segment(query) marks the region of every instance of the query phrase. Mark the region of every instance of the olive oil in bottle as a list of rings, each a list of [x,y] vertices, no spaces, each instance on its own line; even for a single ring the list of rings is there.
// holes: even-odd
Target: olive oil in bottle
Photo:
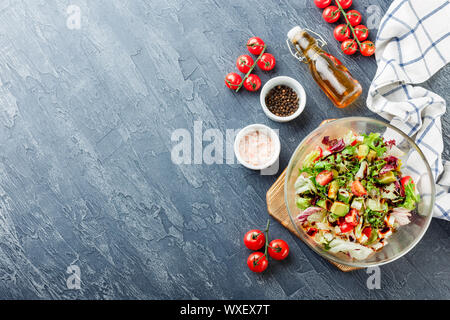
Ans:
[[[362,94],[362,88],[358,81],[352,77],[348,69],[335,58],[320,48],[315,38],[306,31],[297,26],[290,30],[287,35],[291,45],[295,48],[296,54],[293,53],[288,43],[289,48],[294,56],[308,64],[312,76],[319,86],[333,103],[337,108],[345,108],[357,99]]]

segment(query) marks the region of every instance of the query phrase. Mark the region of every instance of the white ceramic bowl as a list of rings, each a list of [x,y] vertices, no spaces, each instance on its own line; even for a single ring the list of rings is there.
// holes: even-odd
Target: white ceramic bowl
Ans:
[[[234,152],[237,159],[242,165],[250,169],[255,170],[260,170],[265,169],[274,164],[278,159],[280,153],[281,147],[279,138],[277,134],[274,130],[267,126],[262,124],[251,124],[240,130],[237,134],[235,138],[234,145]],[[245,161],[240,154],[239,149],[239,144],[242,138],[248,133],[257,130],[268,135],[274,144],[274,148],[273,153],[270,159],[266,162],[258,166],[255,166]]]
[[[265,114],[272,120],[278,122],[287,122],[292,120],[296,118],[301,114],[305,107],[306,100],[306,96],[305,91],[303,87],[299,82],[294,79],[290,77],[284,76],[279,76],[271,79],[264,85],[261,91],[260,96],[260,103]],[[295,113],[289,116],[284,117],[273,114],[267,107],[265,101],[266,96],[270,90],[279,85],[284,85],[292,88],[296,93],[299,98],[299,106]]]

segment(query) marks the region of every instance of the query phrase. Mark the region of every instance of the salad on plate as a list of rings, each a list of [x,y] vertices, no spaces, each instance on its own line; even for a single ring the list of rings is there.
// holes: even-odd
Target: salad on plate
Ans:
[[[400,227],[409,223],[420,197],[416,190],[414,180],[409,176],[403,176],[401,169],[401,159],[403,152],[395,146],[395,140],[385,141],[379,133],[359,134],[349,131],[344,137],[333,139],[327,136],[322,139],[322,146],[318,146],[305,157],[294,187],[296,192],[296,204],[300,212],[296,218],[296,222],[312,239],[326,250],[332,253],[342,252],[355,259],[362,260],[381,249],[388,243],[387,239]]]

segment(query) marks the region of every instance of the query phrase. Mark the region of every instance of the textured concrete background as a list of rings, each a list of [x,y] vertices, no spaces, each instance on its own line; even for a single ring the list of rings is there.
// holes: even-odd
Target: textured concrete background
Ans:
[[[313,82],[306,68],[288,55],[284,40],[289,27],[299,24],[312,28],[330,38],[333,27],[322,22],[321,13],[309,0],[268,1],[219,1],[151,0],[27,1],[1,0],[0,8],[0,298],[169,298],[335,299],[422,298],[450,298],[450,223],[434,220],[423,240],[405,257],[382,267],[382,290],[366,289],[367,273],[363,270],[343,274],[314,253],[303,243],[274,222],[271,235],[285,239],[292,248],[287,261],[272,264],[264,275],[251,274],[245,262],[249,252],[243,247],[242,236],[250,228],[263,227],[268,217],[265,204],[265,193],[277,176],[261,176],[238,165],[174,165],[171,161],[171,133],[178,128],[193,130],[194,121],[203,120],[203,128],[236,129],[252,123],[264,123],[280,130],[282,146],[280,167],[285,167],[291,154],[301,139],[324,119],[356,115],[375,116],[364,106],[365,96],[353,107],[343,110],[335,109]],[[252,35],[261,36],[277,59],[276,69],[268,73],[257,72],[264,82],[275,75],[287,75],[298,79],[307,89],[308,99],[306,109],[300,118],[288,124],[273,123],[261,112],[258,94],[242,91],[237,95],[224,87],[224,74],[235,70],[234,62],[238,54],[246,53],[245,42]],[[364,96],[377,67],[373,58],[342,56],[334,40],[330,39],[328,49],[339,57],[364,86]],[[444,68],[425,85],[449,99],[450,68]],[[73,263],[81,269],[81,290],[69,290],[66,286],[66,269]],[[67,8],[71,3],[81,8],[81,28],[73,31],[66,26]],[[355,7],[367,17],[366,10],[370,4],[379,5],[384,13],[390,1],[355,0]],[[444,121],[446,140],[446,158],[450,158],[448,140],[450,116],[446,115]]]

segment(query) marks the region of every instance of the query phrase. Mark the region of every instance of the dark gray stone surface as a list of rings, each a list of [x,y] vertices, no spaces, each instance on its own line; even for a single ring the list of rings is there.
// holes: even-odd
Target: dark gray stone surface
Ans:
[[[203,129],[216,128],[223,132],[253,123],[264,123],[280,130],[282,146],[280,167],[285,167],[298,142],[324,119],[357,115],[377,117],[365,107],[365,97],[352,107],[342,110],[335,109],[312,81],[307,69],[288,54],[284,40],[289,28],[298,24],[311,28],[330,38],[329,51],[339,57],[364,86],[364,96],[377,67],[374,58],[344,57],[331,37],[333,26],[324,23],[319,10],[309,0],[281,1],[192,1],[176,0],[82,1],[0,1],[0,298],[78,298],[152,298],[349,299],[450,298],[450,223],[434,220],[424,238],[408,255],[381,268],[381,290],[367,290],[365,270],[342,274],[274,221],[271,236],[284,238],[291,246],[290,257],[285,261],[272,264],[264,275],[251,274],[245,262],[249,252],[243,247],[242,236],[250,228],[263,227],[268,217],[265,204],[265,193],[277,176],[261,176],[238,165],[176,165],[171,162],[172,132],[179,127],[193,131],[194,121],[203,121]],[[308,98],[306,109],[300,118],[288,124],[277,124],[267,119],[260,108],[258,94],[243,91],[236,94],[224,87],[224,74],[235,70],[234,62],[238,54],[246,53],[245,42],[252,35],[262,36],[277,59],[276,69],[268,73],[257,71],[263,82],[276,75],[293,76],[306,87]],[[448,99],[450,71],[445,67],[425,85]],[[81,28],[73,31],[66,26],[67,8],[72,3],[81,8]],[[73,263],[81,269],[81,290],[68,290],[66,269]],[[379,5],[383,13],[390,2],[361,0],[353,6],[367,16],[366,10],[370,4]],[[450,116],[446,115],[443,122],[446,140],[446,158],[450,158],[448,141]]]

